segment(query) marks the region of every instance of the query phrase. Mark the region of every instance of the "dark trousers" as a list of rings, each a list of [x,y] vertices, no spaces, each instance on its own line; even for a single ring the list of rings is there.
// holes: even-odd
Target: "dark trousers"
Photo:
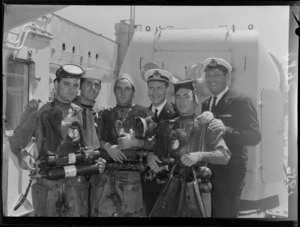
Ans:
[[[147,182],[142,181],[142,186],[143,198],[144,204],[146,208],[147,216],[148,216],[155,204],[157,198],[159,194],[162,189],[164,184],[157,184],[155,180],[151,181],[145,181]]]
[[[213,188],[212,193],[212,217],[223,217],[236,218],[238,214],[239,209],[239,205],[242,191],[242,188],[229,188],[231,189],[225,188]]]

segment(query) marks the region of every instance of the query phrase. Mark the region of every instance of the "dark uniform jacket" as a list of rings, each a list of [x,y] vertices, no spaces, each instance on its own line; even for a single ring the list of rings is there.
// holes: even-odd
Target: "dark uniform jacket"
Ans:
[[[157,184],[155,180],[151,181],[142,181],[143,191],[143,197],[147,212],[149,215],[149,213],[153,207],[156,200],[162,188],[163,184]],[[166,103],[159,114],[156,121],[160,122],[178,117],[178,113],[176,109],[174,104],[167,101]],[[152,105],[151,104],[149,108],[151,112],[152,106]],[[160,138],[156,135],[157,141]]]
[[[223,137],[232,155],[230,160],[227,166],[217,165],[210,165],[213,172],[213,185],[216,187],[222,187],[226,185],[229,185],[233,187],[240,187],[244,185],[244,176],[238,177],[240,171],[245,172],[247,165],[247,146],[255,146],[261,141],[261,135],[256,110],[250,98],[243,94],[233,91],[229,89],[218,102],[215,109],[215,113],[213,113],[217,119],[221,119],[225,126],[231,128],[232,132],[227,131]],[[202,112],[209,111],[209,105],[211,97],[202,103]]]
[[[167,120],[172,119],[178,117],[178,113],[176,109],[174,104],[167,101],[163,108],[158,116],[158,121],[163,120]],[[150,111],[152,107],[152,105],[150,105]]]

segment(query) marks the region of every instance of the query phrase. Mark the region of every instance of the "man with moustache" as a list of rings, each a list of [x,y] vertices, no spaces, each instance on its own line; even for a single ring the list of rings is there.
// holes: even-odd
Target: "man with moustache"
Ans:
[[[72,103],[78,92],[80,79],[85,71],[79,66],[71,64],[67,64],[59,68],[56,73],[56,78],[54,82],[56,93],[53,101],[38,105],[34,108],[27,108],[21,118],[19,126],[15,130],[13,136],[9,138],[10,146],[12,151],[19,159],[19,164],[21,168],[28,170],[34,171],[36,161],[45,159],[50,155],[68,155],[77,152],[85,145],[85,153],[99,148],[100,144],[96,134],[95,127],[88,127],[84,125],[82,109],[78,106]],[[32,196],[35,216],[68,217],[73,217],[77,216],[84,217],[88,216],[88,183],[84,176],[77,176],[73,169],[68,168],[66,175],[69,177],[56,180],[51,180],[43,177],[36,180],[32,187]],[[37,153],[30,154],[24,149],[33,136],[35,137],[37,145]],[[105,161],[99,159],[98,164],[99,172],[103,172],[105,167]],[[86,122],[93,122],[93,118],[89,115],[86,115]],[[81,127],[82,123],[84,127],[83,132]]]
[[[205,82],[212,96],[202,104],[202,110],[205,111],[209,110],[214,114],[215,118],[210,125],[213,130],[221,130],[224,134],[223,138],[232,154],[232,156],[227,166],[216,165],[212,164],[209,165],[212,171],[212,182],[213,186],[212,195],[212,213],[213,217],[227,217],[232,218],[237,217],[241,194],[245,183],[245,179],[247,163],[247,146],[255,146],[261,141],[261,135],[256,110],[250,98],[244,94],[234,91],[228,87],[231,77],[232,66],[226,61],[220,58],[213,57],[204,60]]]

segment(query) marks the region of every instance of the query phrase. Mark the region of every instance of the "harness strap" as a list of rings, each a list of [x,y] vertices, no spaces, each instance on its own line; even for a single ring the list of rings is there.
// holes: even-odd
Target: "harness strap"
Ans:
[[[149,217],[151,217],[156,208],[161,200],[163,195],[164,195],[166,190],[168,189],[170,184],[172,180],[174,175],[173,174],[175,169],[178,165],[181,162],[179,162],[175,164],[172,168],[170,172],[169,178],[160,192],[160,193],[150,213],[149,212]]]
[[[86,130],[87,128],[87,119],[86,121],[87,115],[87,108],[83,108],[83,129]]]
[[[201,213],[203,217],[207,217],[204,207],[200,192],[199,187],[198,181],[194,167],[191,167],[192,169],[194,179],[193,183],[196,196],[197,200],[200,210]]]

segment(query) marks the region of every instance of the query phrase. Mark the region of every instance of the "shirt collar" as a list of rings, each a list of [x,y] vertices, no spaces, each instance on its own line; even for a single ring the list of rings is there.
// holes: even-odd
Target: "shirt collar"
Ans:
[[[86,104],[82,103],[82,101],[81,96],[77,96],[72,102],[84,108],[87,108],[92,109],[95,105],[96,101],[94,100],[92,104]]]
[[[159,115],[165,105],[167,101],[165,98],[165,101],[157,107],[156,108],[153,104],[151,108],[152,112],[156,113],[155,112],[155,109],[158,109],[158,115]]]
[[[226,88],[220,93],[215,97],[217,97],[216,102],[216,106],[217,104],[223,96],[227,91],[229,89],[227,85]],[[213,97],[214,97],[213,95],[212,99],[213,101]]]

